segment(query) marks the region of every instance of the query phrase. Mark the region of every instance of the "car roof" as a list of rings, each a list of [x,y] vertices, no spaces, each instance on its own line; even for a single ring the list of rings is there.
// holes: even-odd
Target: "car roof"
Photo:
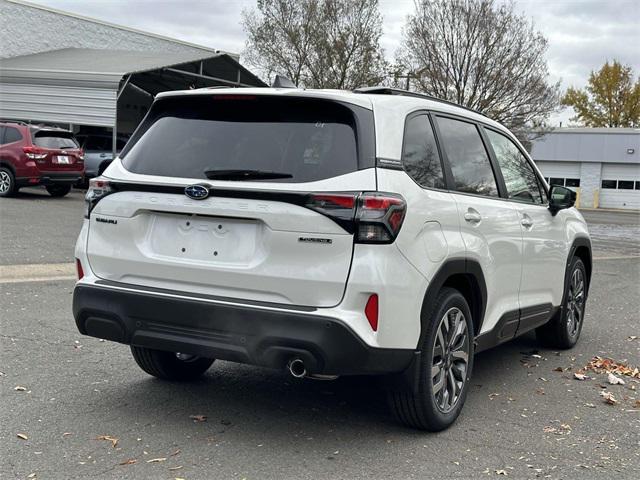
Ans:
[[[482,114],[447,101],[440,100],[434,97],[421,96],[412,92],[401,94],[401,90],[388,89],[380,87],[369,89],[365,88],[357,91],[326,89],[274,88],[226,88],[215,87],[178,91],[163,92],[157,95],[157,99],[182,96],[217,95],[265,95],[289,97],[322,98],[345,102],[373,110],[382,115],[386,109],[405,114],[418,110],[427,110],[451,114],[467,118],[471,120],[487,124],[504,131],[508,131],[504,126]]]

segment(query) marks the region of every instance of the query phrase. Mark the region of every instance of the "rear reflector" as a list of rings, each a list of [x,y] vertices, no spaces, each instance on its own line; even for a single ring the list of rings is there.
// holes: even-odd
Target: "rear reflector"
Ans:
[[[81,280],[84,276],[82,265],[79,259],[76,258],[76,265],[78,280]]]
[[[369,298],[366,305],[365,310],[365,314],[368,321],[373,331],[377,331],[378,327],[378,294],[372,294]]]

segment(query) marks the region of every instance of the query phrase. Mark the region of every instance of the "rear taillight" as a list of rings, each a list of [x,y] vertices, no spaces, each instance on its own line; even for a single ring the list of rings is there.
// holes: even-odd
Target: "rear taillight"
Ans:
[[[406,211],[406,203],[400,195],[377,192],[360,193],[326,193],[309,194],[305,206],[331,218],[348,231],[354,233],[356,243],[392,243],[398,235],[403,222]]]
[[[359,243],[392,243],[398,235],[404,219],[406,211],[406,203],[400,195],[385,193],[365,193],[359,197],[356,215],[357,230],[356,233],[356,241]]]
[[[88,219],[92,210],[101,199],[114,192],[112,184],[104,177],[97,177],[89,180],[89,186],[85,198],[85,210],[84,217]]]
[[[28,158],[34,160],[43,160],[48,156],[48,152],[37,147],[25,146],[23,150]]]
[[[84,151],[80,149],[77,155],[79,161],[84,161]]]

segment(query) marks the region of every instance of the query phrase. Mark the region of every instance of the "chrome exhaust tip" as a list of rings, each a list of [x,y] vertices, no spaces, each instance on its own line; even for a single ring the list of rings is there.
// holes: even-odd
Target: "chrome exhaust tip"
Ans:
[[[289,361],[288,365],[288,369],[291,375],[296,378],[302,378],[307,375],[307,371],[305,367],[304,363],[300,358],[296,358]]]

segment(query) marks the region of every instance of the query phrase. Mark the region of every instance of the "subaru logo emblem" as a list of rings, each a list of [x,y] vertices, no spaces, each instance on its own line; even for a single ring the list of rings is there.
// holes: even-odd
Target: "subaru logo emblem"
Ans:
[[[206,186],[200,185],[191,185],[186,187],[184,191],[185,195],[192,199],[199,200],[206,199],[209,195],[209,190]]]

